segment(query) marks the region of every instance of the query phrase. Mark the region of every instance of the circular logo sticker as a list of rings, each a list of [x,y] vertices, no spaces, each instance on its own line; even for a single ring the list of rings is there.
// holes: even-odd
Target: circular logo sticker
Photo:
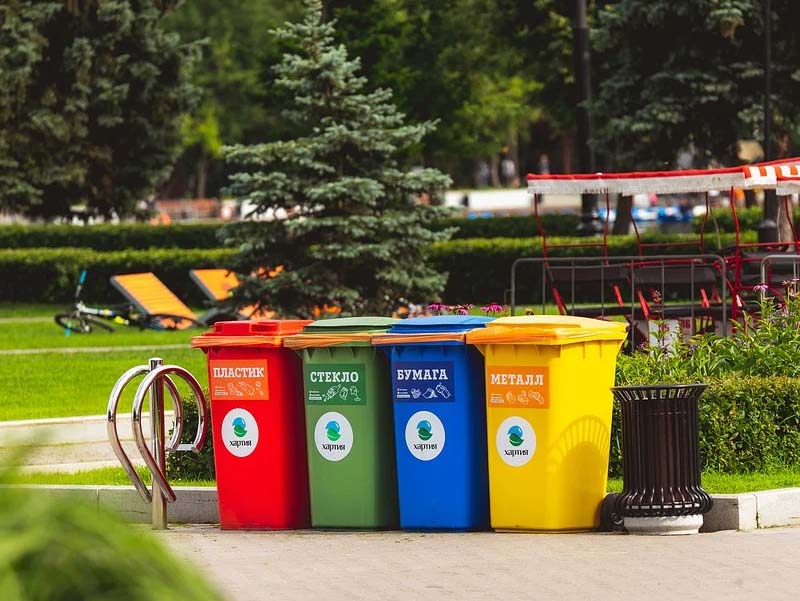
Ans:
[[[315,426],[314,435],[316,447],[322,457],[330,461],[339,461],[345,458],[351,450],[353,445],[353,431],[350,423],[345,416],[337,412],[327,412],[319,418]]]
[[[502,422],[497,431],[496,438],[496,448],[502,460],[510,466],[517,467],[527,464],[535,453],[536,447],[536,437],[533,428],[529,422],[522,418],[514,416],[508,418]]]
[[[243,409],[238,408],[232,410],[227,413],[223,420],[221,433],[224,444],[228,451],[235,456],[240,457],[245,457],[251,454],[257,448],[259,437],[259,432],[258,425],[253,415],[249,412]]]
[[[435,414],[428,411],[418,411],[408,420],[405,430],[405,438],[408,450],[416,458],[423,461],[429,461],[435,459],[442,451],[445,444],[445,430],[441,421]]]

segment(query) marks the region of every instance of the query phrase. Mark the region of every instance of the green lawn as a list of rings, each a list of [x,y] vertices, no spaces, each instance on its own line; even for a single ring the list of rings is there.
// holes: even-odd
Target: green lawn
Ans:
[[[119,327],[112,333],[98,332],[68,335],[50,319],[57,309],[50,305],[20,305],[0,304],[0,411],[0,421],[105,414],[109,394],[118,377],[131,367],[146,363],[149,358],[156,356],[189,369],[205,387],[207,383],[205,356],[201,351],[190,349],[190,338],[201,334],[203,330],[158,331]],[[4,354],[3,351],[18,349],[58,349],[66,347],[116,347],[112,351],[75,353],[45,352],[30,354]],[[119,407],[121,412],[129,412],[135,387],[130,388]],[[144,350],[125,350],[132,346],[152,347]],[[162,345],[181,345],[176,349],[156,348]],[[29,317],[35,321],[23,321]]]
[[[110,467],[74,473],[36,473],[16,474],[13,479],[14,483],[27,484],[68,485],[131,485],[130,480],[126,472],[120,467]],[[206,480],[172,481],[171,484],[175,486],[215,486],[215,482]],[[137,470],[145,483],[150,485],[150,472],[145,468],[138,468]]]
[[[116,380],[129,368],[146,363],[149,357],[159,356],[167,363],[180,365],[193,373],[203,387],[207,387],[207,376],[205,356],[200,350],[190,349],[188,345],[185,349],[160,349],[133,351],[117,351],[101,353],[40,353],[28,355],[6,355],[1,357],[0,366],[0,421],[105,414],[109,395]],[[120,412],[129,412],[134,389],[132,385],[120,405]]]
[[[67,308],[68,304],[37,304],[0,302],[0,319],[11,318],[21,318],[32,317],[37,318],[51,317],[58,313],[63,313]]]
[[[745,474],[722,474],[709,472],[702,475],[702,485],[707,492],[715,494],[732,494],[784,488],[800,487],[800,468],[792,470],[779,470],[767,473]],[[608,479],[608,492],[620,492],[622,488],[622,479]]]
[[[702,485],[711,494],[731,494],[794,487],[800,487],[800,469],[778,471],[767,474],[732,475],[712,473],[702,474]],[[15,477],[15,482],[29,484],[95,485],[129,485],[130,481],[122,468],[104,468],[77,473],[37,473],[21,474]],[[174,481],[173,484],[179,486],[216,486],[214,481],[204,480],[200,481]],[[622,488],[622,479],[609,479],[608,492],[620,492]],[[145,481],[149,483],[149,473],[144,467],[138,470]]]

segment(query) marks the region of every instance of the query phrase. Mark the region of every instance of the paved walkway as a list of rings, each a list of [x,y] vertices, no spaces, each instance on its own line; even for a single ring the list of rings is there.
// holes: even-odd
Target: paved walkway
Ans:
[[[229,600],[288,600],[329,599],[398,601],[435,600],[576,600],[673,599],[707,601],[770,600],[797,599],[800,588],[800,572],[797,568],[800,549],[800,528],[741,532],[725,532],[685,537],[639,537],[616,534],[512,534],[482,533],[464,534],[272,532],[223,532],[213,527],[179,527],[159,535],[177,552],[208,575]]]
[[[43,471],[72,472],[90,470],[103,467],[116,467],[120,465],[109,442],[105,415],[0,422],[0,464],[9,457],[15,455],[17,447],[21,445],[29,446],[24,457],[27,465],[20,467],[24,471]],[[118,433],[127,454],[135,464],[142,465],[143,461],[134,443],[131,414],[121,413],[117,415]],[[149,440],[150,425],[149,414],[142,415],[142,427],[146,439]],[[165,415],[168,431],[174,419],[173,411],[167,411]]]

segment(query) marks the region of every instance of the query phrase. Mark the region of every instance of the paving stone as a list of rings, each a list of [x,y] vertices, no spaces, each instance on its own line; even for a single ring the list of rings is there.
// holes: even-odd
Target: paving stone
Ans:
[[[286,601],[316,599],[383,600],[435,599],[439,601],[502,599],[569,601],[653,598],[707,601],[731,601],[743,599],[796,600],[800,584],[797,555],[800,544],[800,528],[715,533],[680,537],[646,537],[615,534],[520,534],[477,533],[459,534],[312,532],[224,532],[210,526],[178,527],[157,535],[178,553],[207,574],[228,599],[280,599]]]

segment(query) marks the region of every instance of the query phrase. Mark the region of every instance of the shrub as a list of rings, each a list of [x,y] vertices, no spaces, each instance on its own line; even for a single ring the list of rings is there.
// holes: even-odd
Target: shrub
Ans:
[[[800,343],[800,301],[791,284],[780,304],[773,300],[762,301],[758,320],[748,319],[747,325],[734,336],[723,338],[712,335],[697,337],[688,344],[679,343],[665,349],[655,344],[644,351],[618,357],[616,380],[619,385],[652,384],[674,384],[704,382],[710,384],[700,400],[700,448],[703,467],[721,472],[734,473],[766,470],[777,467],[795,467],[800,465],[800,367],[795,359]],[[620,469],[618,408],[615,409],[616,420],[612,443],[612,466],[615,473]]]
[[[443,221],[431,229],[442,229],[450,227],[457,227],[458,231],[454,234],[453,239],[488,238],[523,238],[540,236],[540,229],[534,216],[530,215],[517,216],[465,218],[461,217],[454,218]],[[548,236],[575,236],[580,222],[580,216],[576,214],[555,214],[549,213],[541,216],[542,224]]]
[[[706,235],[715,232],[714,220],[716,220],[719,231],[728,233],[735,232],[735,228],[732,211],[726,208],[714,209],[709,217],[706,227]],[[763,219],[763,208],[759,207],[737,209],[737,216],[741,232],[757,231],[759,225]],[[693,218],[693,227],[696,232],[699,232],[702,226],[703,216]],[[800,217],[800,211],[795,209],[793,213],[795,224]]]
[[[162,249],[103,252],[74,248],[33,248],[13,250],[0,250],[0,301],[70,303],[80,269],[87,268],[89,272],[84,298],[91,302],[102,303],[121,302],[121,297],[110,285],[108,278],[113,275],[143,271],[154,271],[171,290],[188,303],[200,306],[207,300],[188,276],[189,268],[221,268],[230,266],[236,253],[236,249]],[[493,238],[453,240],[434,245],[429,250],[431,260],[437,269],[450,274],[443,300],[452,304],[467,302],[503,301],[509,286],[511,265],[519,257],[542,257],[541,239],[535,238]],[[521,269],[519,274],[520,298],[533,303],[541,288],[541,278],[530,265]],[[608,238],[609,255],[637,255],[637,246],[634,236],[618,236]],[[600,256],[601,250],[597,247],[580,247],[571,249],[551,248],[551,256]],[[667,243],[695,238],[691,235],[647,234],[642,240],[652,243]],[[687,252],[684,246],[662,246],[648,249],[648,254],[673,254]],[[551,244],[585,243],[586,238],[552,238]],[[723,246],[733,244],[732,235],[723,235],[721,241]],[[709,239],[708,253],[717,249]],[[754,241],[752,233],[744,239]]]
[[[61,225],[9,225],[0,227],[0,248],[47,248],[72,247],[108,251],[118,251],[132,249],[168,248],[205,249],[219,248],[221,244],[217,234],[222,224],[216,223],[180,224],[160,226],[126,223],[83,226]],[[512,216],[508,217],[473,218],[456,217],[440,221],[429,228],[435,231],[454,227],[458,228],[454,238],[515,238],[536,237],[540,235],[539,228],[533,216]],[[542,216],[543,225],[549,236],[574,236],[579,223],[579,216],[571,214],[547,214]]]
[[[145,224],[106,224],[87,226],[57,225],[32,225],[28,226],[12,225],[0,227],[0,248],[44,248],[73,247],[106,251],[118,251],[130,249],[171,248],[218,248],[221,244],[215,235],[221,224],[215,223],[181,224],[161,226],[153,226]]]
[[[215,468],[213,452],[213,441],[210,416],[209,412],[209,418],[206,424],[206,437],[204,445],[200,452],[196,454],[191,452],[171,453],[167,454],[167,479],[172,480],[215,480]],[[198,414],[196,401],[193,395],[182,399],[183,421],[186,426],[182,432],[181,443],[192,443],[195,437],[197,429],[191,426],[198,423]]]
[[[13,482],[13,474],[0,474],[0,579],[3,599],[62,601],[112,599],[131,601],[174,601],[188,599],[213,601],[221,598],[200,574],[168,553],[162,542],[143,530],[126,524],[118,517],[83,500],[84,495],[52,495],[30,489],[6,486],[9,481]]]
[[[132,250],[113,252],[98,252],[90,250],[72,248],[38,249],[0,250],[0,300],[14,302],[34,302],[67,303],[71,302],[80,271],[85,268],[89,271],[83,296],[87,303],[118,303],[123,301],[120,293],[113,289],[109,281],[110,276],[121,274],[152,271],[177,295],[190,304],[201,307],[207,299],[189,277],[189,269],[226,267],[236,251],[225,249],[191,250],[185,249]]]
[[[702,469],[725,473],[744,473],[800,466],[800,380],[781,376],[742,376],[733,373],[711,380],[699,402],[700,456]],[[617,477],[622,475],[620,412],[619,403],[615,403],[612,430],[610,474]],[[636,358],[620,357],[620,362],[636,362]],[[636,378],[635,383],[643,383],[641,378]],[[652,378],[646,383],[659,383]],[[617,380],[621,384],[633,383]]]

